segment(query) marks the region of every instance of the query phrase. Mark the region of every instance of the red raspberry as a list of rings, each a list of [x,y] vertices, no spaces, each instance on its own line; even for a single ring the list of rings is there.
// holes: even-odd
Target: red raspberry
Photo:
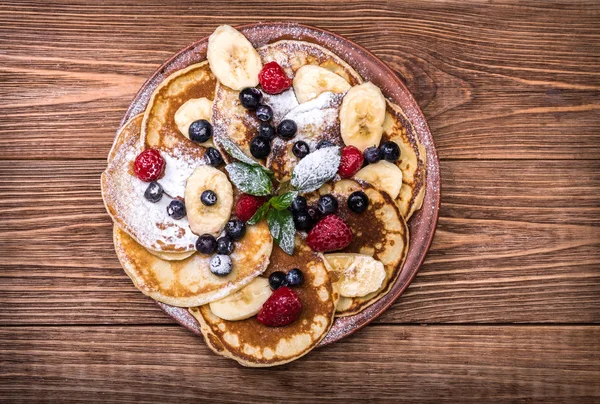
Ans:
[[[247,194],[242,194],[238,200],[236,206],[235,213],[237,217],[244,222],[247,222],[266,201],[265,197],[260,197]]]
[[[302,310],[302,304],[298,296],[289,287],[283,286],[274,291],[272,295],[266,300],[257,316],[257,320],[264,325],[271,327],[276,327],[288,325],[298,319]]]
[[[339,175],[343,178],[349,178],[353,176],[356,172],[360,170],[364,162],[364,158],[362,153],[359,149],[354,146],[347,146],[342,148],[341,155],[341,160],[340,165],[338,171]]]
[[[273,61],[264,65],[259,75],[259,81],[262,88],[266,93],[273,94],[278,94],[290,88],[292,83],[292,80],[288,78],[282,67],[278,63]]]
[[[352,239],[352,232],[349,226],[339,217],[333,214],[325,217],[317,223],[309,233],[306,240],[308,245],[315,251],[324,252],[339,250],[349,245]]]
[[[157,149],[146,149],[136,157],[134,164],[134,170],[137,177],[143,181],[148,182],[154,181],[162,177],[166,164]]]

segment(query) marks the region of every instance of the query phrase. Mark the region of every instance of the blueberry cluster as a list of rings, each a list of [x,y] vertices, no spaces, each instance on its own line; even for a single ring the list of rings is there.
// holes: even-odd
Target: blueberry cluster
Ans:
[[[304,275],[302,271],[298,268],[292,268],[287,274],[281,271],[276,271],[272,273],[269,277],[269,284],[272,290],[276,290],[283,286],[287,286],[294,287],[299,286],[303,283],[304,279]]]
[[[378,148],[374,146],[365,149],[363,153],[364,158],[366,163],[371,164],[377,163],[378,161],[383,160],[394,163],[399,159],[400,155],[400,150],[398,144],[392,141],[386,141]]]
[[[204,143],[211,139],[213,135],[213,128],[210,122],[204,119],[200,119],[191,123],[188,130],[189,139],[197,143]],[[205,157],[208,164],[214,167],[218,167],[224,163],[221,153],[215,147],[210,147],[206,150]]]
[[[232,261],[230,256],[234,249],[234,241],[238,241],[245,235],[246,229],[245,224],[241,221],[237,219],[232,219],[225,225],[225,235],[217,238],[209,234],[201,235],[197,240],[195,245],[198,252],[208,255],[215,253],[210,260],[210,270],[214,275],[221,276],[226,276],[232,272]]]

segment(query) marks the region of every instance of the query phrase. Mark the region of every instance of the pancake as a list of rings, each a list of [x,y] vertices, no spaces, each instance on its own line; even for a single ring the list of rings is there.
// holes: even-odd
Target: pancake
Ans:
[[[263,367],[279,365],[292,361],[304,355],[317,346],[332,325],[337,297],[330,280],[325,266],[319,254],[313,252],[301,239],[297,238],[295,255],[291,257],[278,248],[274,249],[265,276],[275,271],[288,272],[291,268],[298,267],[304,272],[304,282],[301,286],[293,288],[303,304],[301,316],[294,322],[284,327],[268,327],[258,322],[255,317],[239,321],[226,321],[215,316],[208,305],[189,309],[199,323],[207,344],[217,354],[233,359],[245,366],[256,367]]]
[[[224,278],[212,274],[209,269],[210,256],[197,253],[186,259],[179,261],[169,261],[161,259],[149,252],[115,224],[113,234],[116,253],[123,268],[138,289],[155,300],[178,307],[188,307],[202,305],[224,297],[240,289],[266,270],[273,245],[267,224],[263,222],[254,226],[249,226],[245,235],[241,240],[235,243],[235,248],[231,256],[234,270]]]
[[[332,184],[326,184],[316,192],[306,196],[309,204],[316,204],[319,196],[330,193],[334,195],[338,201],[339,208],[336,214],[347,222],[353,232],[352,242],[346,248],[336,253],[358,253],[371,256],[382,263],[386,272],[386,276],[379,290],[365,296],[352,298],[340,297],[337,309],[336,316],[347,316],[355,314],[365,309],[387,293],[398,277],[407,254],[409,244],[408,233],[408,228],[397,206],[387,193],[379,191],[370,185],[352,180],[342,180]],[[347,205],[347,199],[350,194],[359,190],[364,191],[369,199],[369,207],[364,213],[356,213],[350,210]]]

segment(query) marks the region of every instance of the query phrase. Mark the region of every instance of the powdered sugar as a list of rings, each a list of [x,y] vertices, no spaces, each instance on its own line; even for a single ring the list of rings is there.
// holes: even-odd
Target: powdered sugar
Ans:
[[[271,107],[273,111],[273,116],[272,121],[276,126],[284,117],[287,114],[299,105],[293,89],[293,87],[279,94],[274,95],[268,94],[263,92],[263,102]]]
[[[332,179],[336,174],[339,167],[341,156],[339,147],[332,146],[317,150],[307,156],[296,165],[293,171],[291,181],[292,186],[301,193],[305,193],[313,191],[321,187],[326,182]]]
[[[179,149],[175,149],[169,152],[162,150],[160,151],[161,155],[165,160],[166,164],[164,176],[160,179],[158,181],[168,195],[174,198],[178,197],[183,199],[187,180],[191,175],[197,166],[205,164],[204,160],[199,160],[188,156]]]

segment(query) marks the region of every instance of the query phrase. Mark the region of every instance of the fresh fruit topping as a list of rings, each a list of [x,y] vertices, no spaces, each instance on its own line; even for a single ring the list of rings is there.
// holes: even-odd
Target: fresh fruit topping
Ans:
[[[319,212],[317,208],[311,206],[306,209],[307,212],[311,218],[313,224],[317,223],[322,217],[321,213]]]
[[[267,122],[271,120],[273,116],[273,112],[271,107],[267,105],[260,105],[256,110],[256,116],[259,120],[263,122]]]
[[[180,200],[176,199],[175,199],[171,201],[167,207],[167,214],[174,219],[177,220],[181,219],[186,216],[186,208],[184,202]]]
[[[163,175],[166,164],[157,149],[146,149],[137,156],[134,162],[134,172],[139,179],[146,182],[156,181]]]
[[[289,288],[284,286],[273,292],[263,305],[257,316],[257,320],[264,325],[272,327],[276,327],[288,325],[296,320],[300,317],[302,310],[302,304],[298,296]]]
[[[230,274],[232,270],[232,260],[228,255],[216,254],[211,258],[210,263],[210,270],[214,275],[221,276],[226,276]]]
[[[215,192],[211,190],[206,190],[202,192],[201,197],[201,201],[204,205],[208,206],[212,206],[216,204],[217,200],[217,196]]]
[[[159,202],[161,199],[163,195],[164,191],[162,187],[158,182],[152,181],[148,186],[144,194],[145,199],[153,203]]]
[[[267,279],[263,277],[256,277],[252,282],[238,291],[222,299],[212,302],[209,307],[214,315],[228,321],[237,321],[246,319],[255,315],[259,312],[263,305],[272,293]]]
[[[276,62],[272,61],[264,65],[258,76],[260,84],[263,90],[264,91],[269,94],[278,94],[290,88],[292,83],[281,66]]]
[[[307,210],[299,210],[293,212],[293,217],[295,226],[297,230],[304,231],[308,231],[312,228],[313,224],[313,220],[309,214]]]
[[[259,136],[257,136],[251,140],[250,145],[250,151],[253,157],[258,159],[262,159],[267,157],[271,151],[271,147],[269,141]]]
[[[309,246],[315,251],[324,252],[339,250],[349,245],[352,239],[352,232],[349,226],[339,217],[335,215],[328,215],[319,221],[308,234],[306,241]]]
[[[216,246],[217,254],[225,255],[229,255],[233,252],[234,248],[234,244],[230,237],[226,236],[219,237],[216,241]]]
[[[283,286],[287,286],[287,282],[286,275],[284,272],[280,271],[276,271],[272,273],[271,273],[268,280],[269,280],[269,284],[272,290],[276,290],[281,287]]]
[[[258,76],[262,68],[262,63],[258,53],[246,37],[232,27],[227,25],[222,25],[217,28],[209,38],[207,52],[207,58],[212,72],[222,84],[234,90],[241,90],[247,87],[254,87],[259,84]]]
[[[217,247],[217,242],[214,236],[209,234],[204,234],[199,237],[196,241],[195,246],[197,251],[203,254],[212,254]]]
[[[241,239],[244,235],[246,231],[245,223],[238,219],[233,219],[228,221],[225,227],[225,230],[227,234],[231,239],[236,241]]]
[[[292,139],[295,135],[297,131],[297,124],[293,120],[287,119],[283,119],[279,124],[277,128],[277,132],[278,136],[282,138],[287,140]]]
[[[346,145],[356,146],[359,150],[364,151],[367,147],[379,145],[383,132],[383,124],[385,119],[386,107],[386,101],[380,89],[370,82],[352,87],[345,95],[339,113],[341,137]]]
[[[212,137],[213,131],[211,123],[205,119],[201,119],[195,121],[190,124],[188,131],[189,139],[197,143],[203,143],[207,141]]]
[[[299,195],[294,198],[294,199],[291,205],[292,210],[295,211],[299,211],[306,210],[307,208],[307,201],[305,197]]]
[[[296,71],[293,81],[293,85],[295,94],[299,103],[303,103],[311,100],[317,97],[324,92],[343,93],[350,89],[350,84],[342,77],[320,66],[308,64],[303,66]]]
[[[381,158],[380,153],[378,148],[374,146],[373,146],[366,148],[363,153],[364,159],[367,163],[372,164],[377,163]]]
[[[239,198],[236,205],[235,212],[237,218],[246,223],[266,201],[264,197],[260,197],[247,194],[242,194]]]
[[[339,279],[336,283],[336,287],[339,291],[341,296],[346,297],[361,297],[377,291],[380,289],[386,276],[385,267],[381,262],[368,255],[347,253],[335,253],[333,254],[325,254],[324,256],[332,271],[338,273]]]
[[[362,213],[368,208],[369,202],[368,196],[362,191],[354,191],[348,198],[347,202],[349,209],[356,213]]]
[[[317,208],[322,215],[324,216],[335,213],[338,208],[338,203],[335,197],[331,194],[327,194],[320,197],[317,204]]]
[[[239,100],[243,107],[249,110],[256,110],[260,104],[262,100],[262,93],[256,88],[252,87],[248,87],[241,90],[239,96]]]
[[[353,176],[357,171],[361,169],[364,159],[363,155],[360,150],[353,146],[347,146],[341,149],[341,159],[339,168],[338,172],[342,178],[349,178]]]
[[[394,164],[384,160],[383,160],[373,164],[367,165],[355,174],[354,178],[368,182],[375,187],[388,193],[392,199],[396,199],[401,189],[403,176],[401,170]]]
[[[317,144],[316,149],[318,150],[324,148],[333,147],[336,145],[330,141],[326,140],[322,140]]]
[[[190,129],[194,122],[201,120],[205,120],[206,122],[210,122],[212,117],[213,101],[206,98],[198,98],[194,99],[190,99],[180,106],[174,116],[174,120],[177,127],[182,135],[193,141],[201,143],[208,141],[211,136],[206,137],[206,132],[199,131],[198,128]],[[212,126],[210,126],[210,133],[212,136]],[[192,137],[192,133],[198,137],[194,138]],[[206,138],[206,140],[199,141],[204,138]]]
[[[302,141],[299,141],[294,144],[292,148],[292,152],[297,158],[301,159],[308,155],[310,152],[309,146],[306,142]]]
[[[273,140],[274,139],[276,135],[276,131],[274,126],[267,122],[262,122],[259,126],[258,132],[258,136],[269,141]]]
[[[298,268],[293,268],[287,273],[286,278],[288,285],[289,286],[293,287],[295,286],[299,286],[303,283],[304,279],[304,275],[302,271]]]
[[[206,151],[205,156],[209,165],[215,167],[217,167],[223,164],[224,162],[223,158],[221,154],[217,149],[213,147],[209,147]]]
[[[400,149],[397,143],[392,141],[388,141],[383,143],[380,147],[380,155],[382,159],[394,163],[399,159],[400,155]]]

